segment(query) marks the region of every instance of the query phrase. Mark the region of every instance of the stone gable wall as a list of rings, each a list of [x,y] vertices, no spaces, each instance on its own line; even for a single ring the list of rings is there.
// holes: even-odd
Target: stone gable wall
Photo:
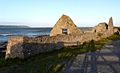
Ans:
[[[81,34],[83,32],[81,30],[77,28],[77,27],[69,16],[64,15],[62,16],[61,17],[57,22],[53,28],[50,33],[50,36],[55,36],[60,34],[61,35],[65,35],[62,33],[62,29],[67,29],[67,34]]]

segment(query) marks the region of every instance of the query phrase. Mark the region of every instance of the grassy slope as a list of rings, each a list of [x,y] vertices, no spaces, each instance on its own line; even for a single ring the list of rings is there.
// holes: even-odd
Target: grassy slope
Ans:
[[[0,56],[0,73],[55,73],[59,71],[65,67],[67,62],[69,61],[76,56],[78,55],[76,54],[78,54],[90,51],[94,52],[95,51],[100,48],[105,44],[111,41],[111,40],[115,40],[119,38],[120,38],[120,36],[118,35],[114,35],[108,38],[103,39],[99,41],[93,42],[95,41],[90,41],[89,43],[85,43],[82,45],[69,47],[65,47],[61,49],[46,53],[39,54],[23,60],[19,59],[13,59],[5,60],[3,56]]]

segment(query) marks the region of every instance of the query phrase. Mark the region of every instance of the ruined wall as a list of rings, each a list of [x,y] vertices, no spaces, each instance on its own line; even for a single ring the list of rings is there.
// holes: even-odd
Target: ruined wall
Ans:
[[[96,34],[101,35],[101,37],[108,37],[115,33],[115,29],[114,29],[112,17],[110,17],[108,24],[106,22],[100,23],[93,28],[92,31],[95,35]]]
[[[60,43],[54,41],[54,37],[43,36],[45,37],[26,37],[28,38],[24,41],[28,41],[23,43],[24,53],[24,57],[28,57],[32,55],[34,55],[40,53],[52,51],[56,49],[59,49],[63,47],[63,45],[64,44]]]
[[[93,27],[93,30],[89,32],[85,32],[83,33],[82,31],[78,30],[78,29],[71,19],[67,16],[63,15],[59,20],[51,31],[50,34],[50,36],[33,37],[19,36],[14,37],[10,37],[10,39],[8,41],[7,49],[6,54],[6,58],[13,58],[17,57],[21,58],[25,58],[30,56],[33,55],[40,53],[51,51],[56,50],[54,49],[59,49],[65,46],[68,46],[77,45],[81,43],[91,41],[89,40],[94,40],[96,41],[101,39],[102,38],[108,37],[112,35],[114,31],[115,32],[116,32],[120,31],[116,29],[115,31],[113,28],[113,22],[111,17],[108,24],[106,23],[102,23],[98,24],[94,29]],[[68,29],[68,34],[63,36],[62,31],[61,31],[63,28]],[[58,35],[58,34],[62,34],[62,35]]]
[[[23,49],[22,44],[23,46],[23,43],[24,39],[23,41],[24,37],[20,36],[16,36],[18,37],[10,37],[8,43],[7,47],[6,54],[5,58],[16,58],[14,57],[24,58]]]
[[[6,54],[5,58],[7,59],[8,58],[17,58],[15,57],[21,58],[25,58],[30,56],[33,55],[40,53],[46,52],[61,48],[62,47],[64,46],[60,43],[59,42],[57,43],[54,42],[54,37],[42,36],[44,37],[33,37],[21,36],[17,36],[15,37],[14,35],[13,37],[10,37],[9,41],[8,39],[7,51],[6,49]]]
[[[6,58],[14,58],[18,57],[20,58],[24,58],[37,54],[41,53],[46,52],[52,51],[56,49],[60,49],[65,46],[69,46],[76,45],[80,44],[84,42],[87,42],[93,39],[94,40],[99,40],[100,38],[96,35],[91,33],[89,34],[87,33],[86,35],[86,33],[82,35],[63,35],[55,36],[49,37],[51,36],[36,37],[19,36],[14,37],[10,37],[9,41],[8,42],[6,54]]]
[[[67,34],[81,34],[83,32],[81,30],[77,28],[77,27],[69,16],[63,15],[61,17],[57,22],[53,28],[50,33],[50,36],[54,36],[59,35],[59,34],[64,35],[62,31],[63,29],[67,29]]]
[[[108,29],[110,33],[108,34],[113,34],[114,33],[113,20],[111,16],[109,19],[108,25]]]

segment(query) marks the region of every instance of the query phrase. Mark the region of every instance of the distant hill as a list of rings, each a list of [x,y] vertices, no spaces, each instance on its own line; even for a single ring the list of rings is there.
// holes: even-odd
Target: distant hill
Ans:
[[[19,25],[0,25],[0,28],[30,28],[29,26],[25,26],[21,25],[23,26]]]

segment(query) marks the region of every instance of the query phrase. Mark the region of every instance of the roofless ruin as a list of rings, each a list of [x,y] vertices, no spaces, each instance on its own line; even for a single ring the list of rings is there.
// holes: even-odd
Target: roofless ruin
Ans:
[[[77,27],[74,23],[69,16],[63,15],[61,17],[54,26],[50,33],[50,36],[62,35],[60,34],[64,35],[65,33],[65,35],[69,34],[73,35],[77,34],[81,34],[83,32],[81,30],[77,28]]]
[[[109,23],[103,22],[105,23],[100,23],[96,26],[90,31],[82,31],[79,29],[77,27],[74,23],[69,16],[63,15],[62,16],[57,22],[53,28],[50,33],[50,36],[33,37],[21,36],[17,36],[11,37],[9,38],[7,47],[6,54],[5,58],[7,59],[8,58],[17,58],[15,57],[21,58],[25,58],[30,56],[33,55],[40,53],[51,51],[58,49],[60,49],[65,46],[69,46],[78,45],[78,41],[80,43],[87,42],[91,40],[95,40],[96,41],[102,39],[100,38],[105,38],[110,36],[116,32],[120,32],[118,29],[114,28],[113,23],[112,16],[109,20]],[[65,42],[70,42],[68,43]]]

